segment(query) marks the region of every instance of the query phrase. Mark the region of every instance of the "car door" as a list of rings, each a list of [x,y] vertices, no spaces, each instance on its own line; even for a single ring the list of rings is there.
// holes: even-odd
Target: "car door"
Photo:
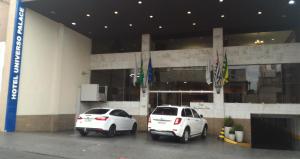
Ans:
[[[191,130],[190,135],[194,135],[197,131],[195,129],[195,123],[193,119],[193,115],[191,109],[190,108],[186,108],[184,110],[185,112],[185,116],[187,123],[190,127]]]
[[[122,130],[131,130],[132,128],[132,121],[129,114],[123,110],[122,109],[120,114],[122,118],[121,124],[122,124],[121,128],[122,126]]]
[[[191,109],[193,113],[194,118],[193,116],[193,123],[194,121],[196,132],[197,130],[196,134],[200,134],[202,132],[203,128],[203,122],[199,114],[198,114],[196,110],[192,109]]]
[[[114,120],[114,124],[116,125],[116,129],[117,131],[122,130],[123,130],[122,125],[122,118],[120,114],[121,114],[121,110],[117,109],[115,110],[114,110],[111,112],[110,113],[111,118]]]

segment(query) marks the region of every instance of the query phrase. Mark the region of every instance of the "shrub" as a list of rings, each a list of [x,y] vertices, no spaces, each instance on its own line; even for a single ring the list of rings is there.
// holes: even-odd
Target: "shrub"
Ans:
[[[243,126],[241,124],[238,124],[234,125],[235,132],[236,131],[243,131]]]
[[[233,125],[233,120],[230,116],[225,118],[224,119],[224,126],[228,127],[232,127]]]
[[[229,132],[229,134],[235,134],[235,130],[234,127],[232,127]]]

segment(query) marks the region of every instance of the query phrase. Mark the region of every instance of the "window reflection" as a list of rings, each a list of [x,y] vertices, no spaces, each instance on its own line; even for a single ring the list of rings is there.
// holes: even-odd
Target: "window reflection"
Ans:
[[[225,102],[255,103],[299,103],[300,101],[299,96],[297,91],[300,87],[300,77],[297,71],[300,69],[300,64],[270,64],[266,65],[258,65],[236,66],[229,66],[229,82],[224,88],[225,98]]]
[[[131,70],[127,69],[123,69],[121,70],[92,70],[91,73],[91,84],[98,84],[101,86],[108,86],[108,101],[139,101],[140,99],[140,89],[138,86],[134,87],[133,84],[132,77],[130,76],[131,72]]]

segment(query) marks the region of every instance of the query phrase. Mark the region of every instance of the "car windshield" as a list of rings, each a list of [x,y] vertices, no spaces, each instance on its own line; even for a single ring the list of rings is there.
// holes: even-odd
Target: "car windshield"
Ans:
[[[108,109],[92,109],[88,111],[84,114],[104,114],[108,112],[110,110]]]
[[[177,114],[178,109],[177,108],[167,107],[159,107],[151,114],[158,115],[165,115],[176,116]]]

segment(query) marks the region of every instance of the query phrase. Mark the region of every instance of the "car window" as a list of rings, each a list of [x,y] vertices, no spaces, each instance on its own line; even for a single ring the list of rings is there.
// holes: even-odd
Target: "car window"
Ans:
[[[185,117],[193,117],[192,111],[189,109],[184,109],[185,113]]]
[[[182,117],[186,117],[185,109],[182,109],[181,115]]]
[[[121,110],[114,110],[110,112],[110,115],[117,116],[121,116]]]
[[[88,111],[84,114],[104,114],[108,112],[110,110],[108,109],[92,109]]]
[[[153,113],[151,114],[158,115],[164,115],[177,116],[177,112],[178,110],[177,108],[169,107],[157,107]]]
[[[129,117],[129,114],[126,112],[122,110],[120,112],[120,116],[125,117]]]
[[[192,111],[194,115],[195,118],[200,118],[199,114],[193,109],[192,110]]]

